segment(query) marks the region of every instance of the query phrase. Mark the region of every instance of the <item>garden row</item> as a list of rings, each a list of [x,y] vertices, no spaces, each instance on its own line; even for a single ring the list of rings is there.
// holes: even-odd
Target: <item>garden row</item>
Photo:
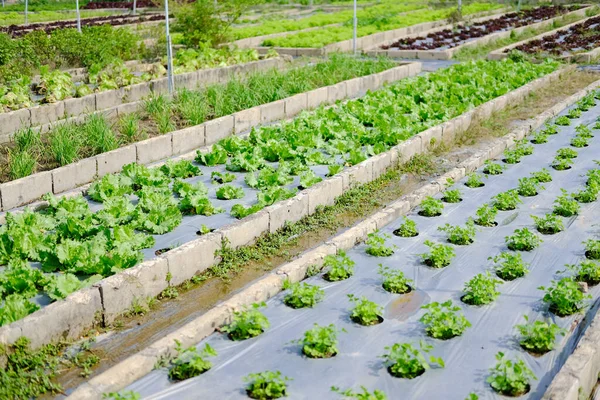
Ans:
[[[21,335],[29,336],[35,345],[52,339],[66,322],[70,327],[69,335],[77,335],[100,308],[108,324],[137,298],[158,295],[161,290],[172,288],[215,263],[213,252],[219,248],[224,237],[233,248],[246,244],[265,231],[275,232],[287,221],[294,221],[315,211],[318,205],[329,204],[353,182],[371,181],[393,162],[387,151],[365,160],[373,152],[384,151],[425,129],[461,114],[471,107],[502,95],[552,71],[557,65],[504,62],[498,63],[483,62],[457,66],[425,76],[403,81],[358,100],[303,115],[292,122],[256,130],[246,139],[235,137],[225,139],[210,152],[197,154],[199,163],[219,166],[202,168],[205,176],[185,178],[199,173],[199,167],[186,161],[170,162],[155,170],[134,164],[127,166],[121,174],[109,175],[93,184],[88,193],[90,197],[103,203],[87,202],[80,197],[62,199],[49,207],[45,213],[61,215],[75,223],[83,218],[91,230],[79,237],[48,232],[30,223],[27,235],[50,241],[50,248],[72,246],[74,254],[53,265],[55,278],[76,274],[87,280],[90,274],[111,275],[119,269],[106,255],[119,253],[104,236],[111,232],[101,216],[106,216],[114,226],[138,230],[140,242],[144,232],[153,233],[156,244],[142,253],[148,258],[185,241],[192,241],[135,268],[99,282],[101,298],[95,288],[86,289],[48,307],[21,321],[2,329],[3,340],[10,341]],[[47,253],[41,252],[33,260],[19,250],[20,242],[10,239],[12,256],[41,263],[51,270]],[[290,183],[295,171],[302,175],[310,175],[299,184],[314,185],[289,201],[259,210],[294,194],[297,183]],[[534,87],[559,76],[557,72],[507,95],[497,104],[501,109],[510,98],[528,93]],[[10,302],[35,309],[35,302],[13,292]],[[242,202],[217,200],[221,198],[234,198],[239,190],[247,192]],[[421,137],[408,143],[413,151],[421,152]],[[415,105],[415,91],[432,94]],[[130,249],[128,263],[140,257],[140,249]],[[15,217],[42,218],[40,213],[28,211]],[[21,318],[23,314],[10,313],[4,308],[7,321]],[[90,250],[104,245],[103,256],[99,259]],[[45,323],[45,332],[32,332],[29,327]],[[314,184],[329,172],[338,173],[333,177]],[[433,92],[427,88],[434,84],[439,89],[442,81],[444,89]],[[255,213],[236,224],[233,218]],[[481,83],[490,89],[482,98]],[[327,148],[325,152],[310,150],[316,146]],[[220,206],[230,210],[230,216],[221,213]],[[231,176],[237,181],[232,185],[225,183]],[[271,155],[281,163],[275,169]],[[456,92],[464,95],[463,101],[457,101]],[[490,111],[496,104],[491,102],[485,107]],[[383,114],[379,106],[389,104]],[[343,165],[359,163],[356,167],[348,168]],[[229,222],[228,226],[206,233]],[[80,210],[73,214],[62,209]],[[328,166],[335,159],[338,167]],[[15,232],[23,228],[17,222]],[[202,235],[201,239],[192,240],[198,234]],[[248,149],[249,144],[260,150]],[[148,238],[142,244],[151,245]],[[257,201],[251,199],[256,192]]]
[[[129,9],[133,9],[133,2],[125,1],[89,1],[82,9],[115,9],[120,8]],[[152,0],[137,0],[136,5],[138,9],[145,8],[158,7]]]
[[[577,332],[567,336],[599,289],[591,287],[600,282],[600,240],[589,235],[600,189],[600,172],[594,160],[594,150],[584,146],[598,142],[588,125],[600,112],[592,92],[565,116],[557,117],[555,124],[580,123],[573,129],[549,124],[532,136],[537,152],[527,139],[504,152],[503,163],[487,162],[484,168],[456,184],[440,182],[447,188],[438,199],[426,196],[419,211],[385,226],[377,224],[381,231],[369,234],[364,245],[323,258],[323,275],[311,277],[302,283],[283,283],[286,291],[266,304],[258,303],[235,312],[231,321],[197,346],[178,345],[172,358],[156,366],[156,370],[127,388],[148,397],[157,396],[240,398],[276,398],[284,396],[322,397],[331,391],[355,398],[359,392],[380,400],[400,391],[406,398],[449,397],[448,387],[441,382],[454,382],[450,397],[475,399],[493,390],[507,396],[520,396],[530,391],[540,394],[577,341]],[[320,268],[311,268],[307,276],[320,275]],[[181,385],[176,383],[203,374]]]

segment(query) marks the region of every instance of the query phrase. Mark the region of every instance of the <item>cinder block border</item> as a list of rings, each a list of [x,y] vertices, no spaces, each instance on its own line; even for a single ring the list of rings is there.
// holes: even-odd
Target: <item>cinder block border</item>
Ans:
[[[542,39],[547,36],[550,36],[558,32],[564,31],[574,26],[581,24],[590,19],[598,16],[595,15],[584,19],[547,32],[539,35],[495,50],[490,52],[487,57],[488,60],[500,60],[508,57],[508,53],[507,51],[531,41]],[[568,56],[563,58],[574,58],[577,60],[578,55],[584,58],[587,53],[580,53],[582,54]],[[592,52],[597,51],[593,50]]]
[[[281,216],[271,221],[271,216],[282,212],[279,205],[275,204],[254,215],[208,234],[160,256],[167,259],[167,267],[171,277],[171,284],[180,283],[190,278],[195,274],[219,262],[215,252],[219,247],[221,238],[229,239],[232,246],[239,247],[251,243],[263,233],[275,230],[281,226]],[[375,179],[388,169],[393,168],[406,159],[405,151],[412,154],[426,152],[432,139],[438,141],[442,140],[443,130],[438,127],[430,128],[385,152],[301,192],[307,198],[301,206],[288,202],[295,219],[312,214],[318,205],[332,204],[335,198],[354,185],[369,182]],[[156,284],[140,287],[137,279],[120,281],[119,290],[103,290],[106,286],[120,278],[119,274],[105,279],[94,285],[100,291],[103,318],[109,321],[129,308],[136,295],[147,297],[159,295],[162,285]],[[17,322],[0,328],[0,343],[12,344],[11,339],[15,340],[15,335],[34,336],[37,340],[32,342],[32,346],[37,347],[59,338],[63,332],[40,327],[37,322],[37,316],[42,310],[28,316]],[[466,131],[472,121],[490,114],[498,102],[491,100],[444,124],[453,123],[455,132],[459,128]],[[500,97],[512,95],[516,99],[521,100],[537,87],[557,80],[561,76],[575,67],[567,66]],[[466,174],[480,165],[472,163],[462,165]],[[57,313],[54,318],[66,325],[70,323],[65,316]],[[94,321],[79,318],[77,323],[83,325],[91,325]],[[152,277],[152,281],[156,280],[154,272],[149,269],[143,273]],[[408,196],[411,207],[420,199],[413,194],[413,200]],[[584,90],[580,97],[572,96],[573,103],[586,94]],[[440,185],[433,185],[427,193],[435,188],[442,190]],[[562,102],[556,113],[564,108],[566,102]],[[546,120],[538,117],[536,120],[540,125]],[[144,266],[138,266],[135,271],[143,270]],[[107,303],[113,305],[109,311],[106,307]],[[152,260],[142,264],[147,267]],[[499,154],[506,147],[498,148]],[[28,329],[20,329],[23,324]],[[597,80],[595,87],[600,85]],[[38,335],[41,330],[44,334]]]
[[[381,228],[419,204],[426,197],[443,191],[448,178],[459,180],[477,168],[483,166],[486,160],[498,157],[517,140],[543,125],[546,120],[556,115],[566,107],[575,102],[600,85],[599,80],[566,100],[550,108],[532,120],[503,137],[495,140],[453,169],[432,182],[425,184],[413,192],[403,196],[385,208],[317,247],[305,252],[290,262],[281,266],[250,285],[239,293],[220,303],[210,310],[164,338],[91,379],[77,388],[68,398],[73,400],[84,399],[98,399],[106,392],[120,390],[150,372],[160,357],[175,355],[175,340],[179,341],[184,346],[193,346],[211,334],[219,327],[230,322],[234,311],[256,302],[269,300],[283,289],[283,282],[287,279],[295,283],[304,280],[309,267],[322,265],[323,258],[340,250],[347,250],[365,239],[367,234]],[[600,340],[600,315],[595,322],[598,327],[595,331],[596,339]],[[600,352],[587,346],[586,354],[596,354],[600,363]],[[485,108],[493,108],[493,103],[489,102],[479,106]],[[565,397],[554,397],[551,399],[572,400]],[[530,87],[522,90],[528,94],[532,91]],[[557,79],[558,73],[546,82]]]
[[[348,97],[355,97],[367,91],[382,87],[384,83],[415,75],[421,71],[419,63],[408,63],[374,74],[345,81],[329,86],[316,89],[280,100],[255,107],[156,137],[145,140],[117,149],[81,160],[76,163],[52,170],[38,173],[13,181],[0,184],[0,206],[5,205],[1,210],[6,211],[25,205],[37,200],[46,193],[60,194],[79,187],[81,193],[88,187],[80,187],[91,182],[96,178],[120,171],[124,165],[136,161],[143,164],[150,164],[170,157],[182,155],[213,144],[225,137],[235,134],[240,134],[258,125],[284,119],[292,118],[303,110],[310,109],[322,104],[329,104]],[[226,77],[229,73],[221,73]],[[243,68],[249,68],[247,64]]]
[[[405,58],[431,60],[448,60],[453,58],[454,54],[464,48],[480,46],[509,37],[513,34],[519,34],[529,29],[535,29],[544,28],[550,26],[556,21],[569,16],[585,16],[586,12],[594,7],[588,6],[581,9],[570,12],[544,21],[504,31],[496,32],[471,41],[469,41],[455,47],[443,50],[382,50],[373,48],[365,50],[365,53],[370,56],[385,56],[393,58]],[[450,24],[423,32],[418,34],[412,34],[395,38],[394,40],[424,36],[429,34],[447,29],[452,29],[453,25]],[[497,15],[474,19],[477,22],[481,22],[499,17]],[[384,44],[379,44],[378,47]]]

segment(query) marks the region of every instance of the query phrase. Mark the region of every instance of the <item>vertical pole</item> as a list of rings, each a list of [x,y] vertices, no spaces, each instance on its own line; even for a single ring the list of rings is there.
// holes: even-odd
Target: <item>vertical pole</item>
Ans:
[[[521,0],[518,0],[517,9],[517,11],[520,11],[521,9]]]
[[[133,7],[132,11],[133,15],[136,15],[137,9],[137,0],[133,0]]]
[[[166,30],[167,52],[167,67],[168,87],[169,93],[172,94],[174,90],[173,73],[172,49],[169,25],[169,17],[168,0],[165,0],[165,8]]]
[[[25,0],[25,25],[28,25],[28,0]]]
[[[461,17],[462,15],[462,0],[458,0],[458,13]]]
[[[353,19],[353,52],[355,56],[357,53],[357,0],[353,0],[353,8],[354,12]]]
[[[77,26],[77,30],[80,34],[81,32],[81,24],[80,15],[79,4],[79,0],[76,0],[76,12]]]
[[[4,9],[5,4],[5,0],[2,0],[2,6]]]

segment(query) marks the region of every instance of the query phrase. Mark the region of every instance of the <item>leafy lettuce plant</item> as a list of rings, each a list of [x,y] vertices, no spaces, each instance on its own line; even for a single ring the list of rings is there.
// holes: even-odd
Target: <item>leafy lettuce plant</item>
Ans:
[[[433,302],[421,307],[428,311],[419,319],[425,326],[427,334],[434,338],[445,340],[461,335],[471,324],[462,313],[458,313],[462,308],[453,305],[451,299],[443,303]]]
[[[557,334],[565,335],[566,330],[551,322],[537,321],[530,323],[528,317],[524,316],[526,324],[516,326],[521,335],[519,342],[522,348],[534,354],[544,354],[554,349],[554,346]]]
[[[532,371],[526,365],[523,360],[519,360],[515,361],[504,358],[504,353],[500,352],[496,354],[497,364],[490,371],[487,381],[496,392],[508,396],[517,397],[526,393],[530,390],[530,386],[529,382],[536,377]]]
[[[258,310],[262,307],[266,307],[266,303],[263,302],[259,303],[255,303],[250,307],[246,307],[239,311],[234,311],[232,323],[221,328],[221,331],[228,333],[229,338],[236,341],[248,339],[259,335],[269,328],[270,324],[269,321],[265,315]]]
[[[389,247],[385,245],[385,240],[390,237],[390,235],[384,234],[379,234],[379,231],[376,231],[369,234],[365,243],[367,246],[366,250],[367,254],[378,257],[386,257],[391,256],[394,252],[395,246]]]
[[[358,297],[348,293],[349,300],[354,303],[354,307],[351,312],[350,316],[351,320],[361,325],[366,326],[374,325],[382,322],[383,320],[381,315],[383,312],[383,308],[379,305],[369,300],[365,297]]]
[[[425,354],[429,353],[434,347],[422,341],[420,343],[420,350],[408,343],[395,343],[394,345],[385,347],[387,353],[382,356],[389,372],[393,376],[400,378],[413,379],[421,375],[431,368],[431,365],[437,365],[443,368],[445,365],[443,359],[432,356],[427,361]]]
[[[308,307],[312,308],[323,299],[325,294],[323,290],[318,286],[300,282],[292,283],[288,280],[286,280],[283,286],[285,290],[289,290],[289,293],[285,295],[283,302],[287,305],[295,309]]]
[[[326,326],[320,326],[315,323],[313,328],[305,332],[303,338],[296,341],[302,346],[302,350],[305,355],[310,358],[330,358],[335,356],[338,352],[338,342],[337,338],[339,331],[333,324]]]
[[[176,340],[176,351],[178,352],[178,356],[173,360],[171,362],[168,375],[171,380],[176,381],[182,381],[199,375],[207,371],[212,368],[212,363],[206,359],[208,358],[217,356],[217,352],[207,343],[202,350],[199,351],[195,346],[192,346],[184,349],[180,342]]]
[[[328,269],[328,271],[324,276],[325,279],[329,281],[337,281],[344,280],[352,276],[354,272],[354,268],[355,262],[348,257],[344,251],[340,250],[337,255],[327,255],[324,259],[323,267]]]

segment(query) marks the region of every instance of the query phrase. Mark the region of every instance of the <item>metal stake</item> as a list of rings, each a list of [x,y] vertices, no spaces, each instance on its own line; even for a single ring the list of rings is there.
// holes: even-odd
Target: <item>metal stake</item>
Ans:
[[[28,25],[28,0],[25,0],[25,25]]]
[[[353,0],[353,9],[354,13],[353,18],[353,52],[355,56],[357,53],[357,0]]]
[[[168,87],[169,93],[172,94],[174,90],[173,71],[172,50],[170,33],[169,24],[169,17],[168,0],[165,0],[165,14],[166,24],[165,28],[166,30],[167,52],[167,67]]]
[[[132,11],[133,15],[136,15],[137,7],[137,0],[133,0],[133,9]]]
[[[81,32],[81,24],[80,15],[79,4],[79,0],[76,0],[76,10],[77,26],[77,30],[80,34]]]
[[[462,15],[462,0],[458,0],[458,12],[461,17]]]

